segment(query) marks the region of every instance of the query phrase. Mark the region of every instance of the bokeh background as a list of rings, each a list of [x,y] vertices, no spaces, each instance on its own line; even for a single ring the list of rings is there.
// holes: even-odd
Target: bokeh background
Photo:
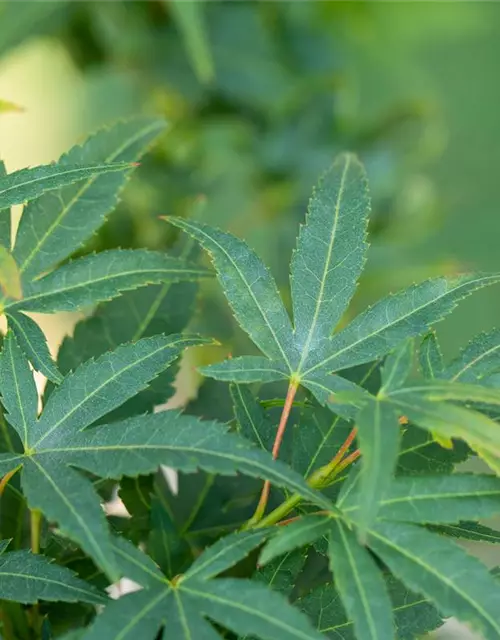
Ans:
[[[0,98],[23,108],[0,115],[0,155],[10,170],[52,160],[86,134],[107,123],[139,113],[163,114],[169,124],[168,131],[128,185],[122,204],[84,251],[120,246],[170,247],[176,240],[175,232],[157,219],[162,214],[188,215],[201,193],[206,197],[204,220],[243,236],[268,263],[287,299],[288,262],[313,183],[341,149],[355,150],[366,164],[372,188],[371,248],[367,269],[349,314],[353,314],[381,295],[432,275],[500,269],[500,74],[500,3],[312,2],[174,2],[167,0],[76,2],[25,2],[13,0],[0,3]],[[499,324],[500,290],[491,288],[464,302],[438,329],[445,353],[451,357],[470,336]],[[231,352],[250,353],[252,348],[236,327],[215,283],[208,285],[200,296],[194,328],[221,339],[223,347],[202,357],[213,360]],[[62,334],[71,330],[75,317],[39,318],[55,350]]]

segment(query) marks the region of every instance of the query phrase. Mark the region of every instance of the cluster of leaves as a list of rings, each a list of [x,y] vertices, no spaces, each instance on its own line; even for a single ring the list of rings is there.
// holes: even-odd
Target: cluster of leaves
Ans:
[[[2,309],[9,323],[0,355],[1,436],[0,441],[0,587],[2,635],[7,639],[54,638],[112,639],[251,638],[290,640],[413,638],[442,624],[443,616],[455,616],[492,640],[499,637],[497,576],[458,546],[451,538],[499,542],[500,533],[479,522],[500,512],[499,350],[499,332],[477,336],[451,364],[444,364],[432,327],[472,291],[499,281],[500,274],[483,274],[430,280],[383,299],[337,331],[364,267],[370,199],[364,169],[354,155],[341,154],[316,185],[290,266],[292,319],[265,264],[242,240],[191,217],[166,219],[192,236],[171,255],[140,250],[112,250],[65,261],[98,228],[114,206],[134,164],[163,128],[158,120],[138,118],[100,132],[53,164],[4,175],[0,178]],[[207,380],[186,410],[154,410],[170,398],[177,369],[172,365],[188,347],[211,344],[214,340],[187,332],[196,307],[196,282],[211,273],[198,263],[197,243],[210,254],[220,285],[240,326],[263,354],[236,357],[201,368]],[[42,330],[25,312],[53,312],[91,307],[52,361]],[[104,591],[123,576],[138,584],[138,591],[111,601]],[[455,464],[480,455],[494,473],[458,474]],[[10,205],[26,203],[15,239],[11,242]],[[127,510],[126,518],[102,509],[117,492]],[[49,381],[40,400],[31,369],[39,370]],[[173,491],[160,466],[177,470],[177,489]],[[413,369],[414,339],[419,337],[420,378]]]

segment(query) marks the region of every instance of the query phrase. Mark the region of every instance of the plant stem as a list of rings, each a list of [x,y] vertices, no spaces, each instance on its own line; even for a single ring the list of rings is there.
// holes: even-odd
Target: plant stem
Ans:
[[[293,403],[298,387],[298,383],[294,382],[290,382],[275,438],[272,451],[273,458],[277,459],[282,442]],[[270,483],[267,479],[264,484],[258,504],[254,514],[246,526],[250,528],[259,522],[264,515],[269,497],[270,489]]]
[[[40,551],[40,542],[41,520],[41,512],[34,508],[31,512],[31,548],[32,552],[38,554]]]
[[[357,450],[345,458],[341,459],[343,455],[348,449],[356,435],[356,427],[354,427],[344,443],[331,461],[313,473],[307,482],[312,488],[322,488],[332,483],[333,479],[339,475],[342,471],[360,457],[360,451]],[[255,517],[247,524],[249,528],[253,526],[259,528],[272,525],[278,523],[284,518],[301,502],[302,498],[300,494],[294,494],[265,517],[261,519],[254,521]]]

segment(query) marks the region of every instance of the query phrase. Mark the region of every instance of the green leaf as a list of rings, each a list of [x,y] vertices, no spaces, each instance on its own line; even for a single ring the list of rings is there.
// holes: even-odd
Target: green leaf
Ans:
[[[357,407],[362,407],[365,402],[370,399],[370,395],[361,387],[354,383],[338,375],[332,374],[316,374],[302,380],[303,386],[311,392],[321,405],[327,406],[336,414],[347,420],[354,419],[357,414]],[[350,404],[344,403],[344,397],[348,397]],[[336,395],[342,394],[340,401]]]
[[[50,354],[45,336],[36,322],[23,313],[9,312],[7,315],[8,322],[13,334],[25,355],[30,361],[35,369],[41,373],[49,380],[57,384],[63,379],[57,367]]]
[[[86,640],[114,639],[127,640],[139,635],[145,640],[155,640],[161,626],[168,620],[164,628],[162,637],[166,640],[191,640],[195,638],[215,640],[219,636],[206,620],[205,616],[239,635],[247,635],[265,640],[320,640],[321,636],[309,624],[306,617],[288,603],[285,598],[257,582],[228,578],[208,579],[214,572],[227,568],[245,556],[258,539],[256,531],[229,537],[232,547],[225,553],[223,544],[219,543],[208,549],[195,565],[192,576],[186,574],[174,585],[159,575],[149,559],[128,544],[115,543],[123,570],[146,588],[142,591],[125,596],[111,603],[95,621],[86,636]]]
[[[11,253],[4,246],[0,245],[0,288],[3,294],[4,298],[11,298],[18,299],[22,297],[22,290],[20,274],[18,267]],[[0,303],[0,313],[3,313],[3,304]]]
[[[382,371],[382,385],[379,393],[382,394],[390,393],[402,387],[406,381],[411,371],[413,362],[413,340],[406,340],[392,352],[386,359]]]
[[[357,638],[361,640],[389,640],[395,636],[391,602],[380,570],[371,556],[357,541],[355,537],[341,521],[332,521],[328,549],[331,567],[337,587],[344,605],[349,615],[353,620]]]
[[[3,348],[0,355],[0,370],[2,403],[6,411],[5,416],[9,423],[16,431],[26,448],[29,439],[29,434],[37,419],[38,407],[38,396],[32,373],[27,361],[24,357],[12,331],[9,331],[3,340]]]
[[[392,405],[415,424],[447,439],[459,438],[465,441],[470,447],[494,456],[500,455],[500,431],[497,423],[479,412],[443,402],[434,402],[417,393],[399,391],[388,398]]]
[[[26,550],[0,554],[0,599],[32,604],[41,600],[48,601],[83,602],[94,604],[105,604],[107,600],[106,596],[89,584],[80,579],[70,570],[52,563],[45,557],[33,554]]]
[[[190,59],[191,64],[199,80],[204,83],[209,83],[215,76],[214,65],[210,48],[208,38],[204,17],[205,5],[195,2],[168,2],[169,8],[183,37],[187,53]]]
[[[414,426],[410,425],[403,434],[398,462],[397,472],[401,474],[448,474],[452,472],[456,464],[464,461],[468,458],[470,451],[462,441],[453,441],[453,449],[447,449],[440,446],[430,434]]]
[[[413,525],[392,522],[378,524],[369,536],[369,545],[397,577],[405,582],[409,588],[418,592],[435,602],[443,615],[456,617],[463,622],[467,623],[486,640],[495,640],[500,635],[500,622],[498,616],[498,583],[483,565],[449,540],[426,531]]]
[[[461,521],[456,524],[444,525],[428,525],[428,529],[449,537],[494,544],[500,544],[500,532],[476,522]]]
[[[286,554],[280,558],[270,562],[264,566],[259,567],[258,571],[253,574],[252,579],[262,582],[272,588],[289,597],[296,586],[307,557],[307,551],[301,549]]]
[[[294,362],[297,358],[293,344],[293,334],[290,319],[284,307],[275,283],[270,273],[260,259],[244,242],[229,234],[212,228],[205,224],[185,219],[169,217],[167,221],[187,232],[201,244],[210,254],[226,296],[240,325],[264,354],[271,358],[285,363],[289,371],[293,371]]]
[[[0,245],[10,250],[11,246],[11,211],[9,206],[5,208],[0,210]],[[4,162],[0,159],[0,179],[4,178],[7,174],[6,168]]]
[[[415,634],[420,635],[430,631],[441,625],[443,621],[433,605],[426,599],[406,588],[404,584],[389,575],[386,579],[386,585],[392,601],[392,611],[395,619],[396,633],[397,640],[415,640]],[[357,640],[352,622],[347,615],[340,601],[339,593],[333,584],[327,584],[314,590],[296,603],[312,620],[317,628],[329,638],[337,640]]]
[[[123,172],[131,169],[130,162],[115,162],[111,163],[93,162],[85,162],[77,164],[52,164],[16,171],[0,178],[0,210],[35,199],[45,192],[58,189],[62,187],[88,178],[92,176],[100,175],[112,172]]]
[[[399,477],[394,480],[383,496],[380,502],[379,518],[421,523],[454,523],[464,519],[475,519],[488,518],[500,513],[500,479],[494,476],[487,475],[454,474],[450,476],[427,477],[423,476]],[[365,507],[364,492],[360,485],[359,491],[351,491],[342,506],[342,511],[357,519],[363,516],[363,511]]]
[[[444,367],[443,357],[441,351],[435,332],[431,331],[422,340],[419,351],[419,362],[422,373],[426,379],[432,379],[438,377],[440,377]]]
[[[500,390],[473,384],[444,381],[439,380],[408,387],[391,395],[398,396],[399,392],[403,395],[408,394],[420,395],[427,400],[438,402],[455,401],[461,403],[483,403],[493,405],[500,405]]]
[[[356,423],[358,428],[357,437],[362,455],[361,462],[359,507],[360,509],[357,521],[360,536],[363,540],[367,530],[372,524],[376,517],[382,497],[386,494],[393,478],[397,462],[400,439],[400,431],[397,419],[397,415],[392,407],[376,400],[367,404],[359,413]]]
[[[243,560],[249,553],[262,544],[271,533],[270,529],[257,529],[255,530],[238,532],[220,539],[199,556],[184,575],[184,579],[196,577],[196,580],[206,580],[219,574]]]
[[[375,360],[393,349],[403,340],[416,336],[424,332],[454,309],[459,301],[476,290],[499,281],[500,276],[496,274],[488,275],[469,275],[454,279],[439,278],[427,281],[385,298],[381,300],[354,319],[345,329],[334,335],[327,349],[317,356],[316,362],[303,375],[308,376],[315,371],[321,370],[331,372]]]
[[[153,252],[145,250],[125,250],[115,249],[84,257],[69,263],[44,277],[24,285],[24,299],[4,305],[7,310],[17,309],[47,313],[58,311],[73,311],[86,306],[115,297],[122,291],[133,289],[148,284],[168,281],[191,280],[209,275],[205,269],[184,262],[159,252]]]
[[[332,508],[331,503],[319,493],[309,487],[302,478],[283,463],[273,460],[271,454],[256,449],[241,437],[227,432],[227,427],[215,422],[203,422],[192,416],[182,415],[175,411],[167,411],[129,419],[112,425],[75,432],[67,425],[63,433],[47,441],[43,436],[38,444],[37,453],[49,457],[63,454],[66,462],[105,477],[116,478],[122,475],[137,475],[154,471],[161,463],[183,472],[193,472],[200,468],[207,471],[227,475],[233,475],[238,472],[268,480],[278,485],[299,493],[309,500],[328,509]],[[51,398],[64,388],[62,384]],[[39,446],[43,440],[44,447]]]
[[[177,529],[171,514],[165,507],[165,505],[157,495],[152,495],[151,500],[149,531],[147,537],[147,550],[151,557],[168,578],[172,579],[185,571],[192,559],[192,550],[186,540]]]
[[[452,363],[447,366],[443,372],[442,377],[454,382],[459,381],[463,383],[477,383],[482,379],[499,370],[500,366],[499,353],[500,355],[500,330],[495,329],[490,332],[480,334],[474,338]]]
[[[332,167],[321,177],[309,203],[305,226],[301,227],[296,250],[291,261],[291,287],[295,327],[295,341],[301,356],[298,373],[308,367],[309,353],[319,348],[330,336],[353,295],[364,264],[367,245],[365,239],[370,202],[366,177],[363,167],[352,154],[344,154],[337,157]]]
[[[58,167],[66,168],[75,164],[120,162],[126,163],[127,171],[100,176],[95,173],[85,176],[86,180],[64,188],[56,193],[46,194],[26,207],[20,222],[14,249],[14,254],[25,280],[29,281],[70,255],[88,239],[102,224],[105,218],[116,206],[119,193],[126,183],[131,169],[130,163],[137,161],[163,130],[165,126],[164,120],[141,117],[117,124],[111,128],[99,131],[81,146],[76,146],[60,158]]]
[[[260,565],[264,565],[279,556],[287,553],[293,550],[310,544],[330,531],[332,527],[332,519],[327,516],[316,515],[312,516],[300,518],[299,520],[278,528],[273,536],[266,545],[261,553],[259,560]]]
[[[247,387],[240,385],[233,384],[229,386],[233,402],[234,412],[238,427],[239,433],[249,440],[255,442],[260,448],[271,452],[276,433],[276,427],[267,417],[260,404],[255,399],[251,392]]]
[[[256,356],[243,356],[199,368],[200,373],[204,375],[218,380],[227,381],[232,381],[241,384],[256,382],[271,382],[289,378],[289,372],[285,366],[279,362],[270,360],[268,358]]]
[[[62,437],[59,432],[63,430],[66,437],[88,426],[120,405],[146,386],[148,382],[166,368],[186,347],[204,344],[211,342],[195,336],[185,336],[179,335],[159,336],[141,339],[135,343],[120,346],[115,351],[105,354],[96,360],[89,360],[65,378],[63,382],[51,395],[40,418],[30,431],[29,438],[29,446],[37,448],[43,441],[46,447],[60,442]]]

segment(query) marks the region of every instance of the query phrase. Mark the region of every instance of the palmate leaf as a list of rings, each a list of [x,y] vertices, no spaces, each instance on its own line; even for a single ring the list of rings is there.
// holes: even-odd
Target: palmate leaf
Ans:
[[[9,411],[7,417],[22,439],[24,447],[24,454],[3,454],[0,458],[0,473],[4,474],[21,465],[22,487],[30,507],[40,509],[50,521],[57,521],[62,532],[74,539],[110,577],[117,577],[106,521],[93,485],[72,467],[83,469],[103,478],[115,479],[125,475],[132,476],[154,472],[162,463],[188,473],[199,469],[229,475],[239,472],[269,480],[327,508],[331,506],[328,500],[308,487],[301,477],[284,465],[273,462],[271,455],[254,449],[243,439],[227,433],[227,428],[217,423],[202,422],[193,416],[183,416],[175,412],[157,413],[86,429],[142,389],[187,347],[207,343],[202,338],[185,336],[159,336],[141,339],[135,343],[121,346],[95,360],[89,360],[68,375],[51,395],[40,417],[36,419],[36,393],[28,365],[12,335],[9,331],[2,354],[3,403]]]
[[[24,296],[22,300],[5,303],[5,310],[37,311],[44,313],[59,311],[73,311],[117,296],[120,292],[136,288],[151,283],[186,280],[193,280],[209,275],[204,269],[158,252],[143,250],[117,250],[106,251],[93,255],[89,255],[69,263],[42,278],[29,283],[24,288]]]
[[[448,365],[444,369],[439,377],[455,382],[470,383],[478,383],[489,375],[500,370],[500,330],[494,330],[490,332],[479,334],[462,350],[459,356]]]
[[[394,349],[403,341],[423,333],[453,310],[460,300],[480,288],[500,281],[500,274],[466,275],[453,279],[439,278],[424,282],[381,300],[358,316],[346,327],[332,336],[332,331],[348,305],[365,260],[365,234],[369,205],[369,199],[364,171],[358,161],[348,153],[339,157],[332,167],[322,178],[312,198],[305,225],[301,228],[297,249],[292,258],[292,297],[295,328],[293,328],[270,273],[256,254],[240,239],[204,224],[178,218],[167,218],[168,222],[187,232],[207,250],[211,257],[224,292],[239,324],[268,359],[244,357],[202,368],[204,374],[218,379],[242,383],[277,380],[286,375],[293,384],[301,383],[312,392],[321,403],[325,403],[339,388],[338,377],[329,374],[379,359]],[[341,411],[341,406],[330,404],[331,409]]]
[[[468,458],[470,451],[466,444],[459,440],[454,441],[451,449],[441,447],[434,439],[431,434],[410,424],[402,435],[400,451],[396,473],[407,475],[412,474],[416,475],[427,474],[450,474],[457,463],[464,462]]]
[[[131,163],[137,161],[165,128],[164,120],[149,118],[136,118],[129,121],[116,124],[112,128],[102,130],[92,136],[81,146],[76,146],[60,158],[58,166],[64,167],[88,163],[129,163],[127,171],[103,176],[89,175],[86,180],[66,187],[54,194],[46,194],[27,206],[20,221],[14,249],[14,256],[26,281],[30,281],[70,255],[86,241],[102,224],[105,218],[116,206],[119,193],[126,183]]]
[[[65,164],[57,163],[16,171],[0,178],[0,210],[35,199],[45,192],[59,189],[64,186],[95,176],[115,172],[124,172],[131,169],[130,162],[119,161],[97,162],[88,162]]]
[[[33,554],[27,550],[3,552],[9,541],[2,541],[2,547],[0,555],[0,598],[26,604],[41,601],[87,602],[93,604],[105,604],[108,599],[93,586],[78,578],[73,572],[66,568],[53,563],[43,556]]]
[[[164,624],[162,639],[167,640],[189,640],[193,638],[216,639],[220,637],[207,618],[239,635],[271,640],[278,638],[285,640],[318,640],[324,636],[314,630],[305,616],[291,606],[283,596],[266,588],[262,583],[241,579],[213,578],[243,559],[251,550],[260,545],[266,534],[256,531],[234,534],[207,548],[188,571],[175,582],[168,581],[147,556],[121,538],[114,541],[117,558],[124,573],[146,588],[142,591],[126,596],[110,604],[96,620],[85,636],[85,640],[95,640],[103,638],[127,640],[140,634],[144,640],[154,640]]]

